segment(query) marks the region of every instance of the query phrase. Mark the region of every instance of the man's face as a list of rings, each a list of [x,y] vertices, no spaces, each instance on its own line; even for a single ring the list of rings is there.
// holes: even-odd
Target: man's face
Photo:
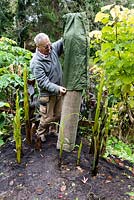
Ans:
[[[44,38],[38,47],[38,49],[42,54],[46,55],[50,54],[51,50],[52,46],[51,48],[51,43],[49,39],[50,38],[45,38],[45,40]]]

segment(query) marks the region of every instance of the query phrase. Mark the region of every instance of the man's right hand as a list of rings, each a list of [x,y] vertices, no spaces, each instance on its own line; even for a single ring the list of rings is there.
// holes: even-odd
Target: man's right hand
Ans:
[[[64,95],[66,92],[66,88],[61,86],[60,87],[60,95]]]

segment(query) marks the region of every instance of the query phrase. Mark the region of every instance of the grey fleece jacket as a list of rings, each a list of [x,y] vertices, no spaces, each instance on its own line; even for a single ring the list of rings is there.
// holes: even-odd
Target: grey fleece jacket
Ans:
[[[51,52],[47,57],[39,52],[37,49],[30,63],[30,67],[35,78],[36,79],[40,94],[40,96],[49,96],[59,94],[60,90],[60,86],[62,85],[62,69],[59,61],[59,57],[63,51],[63,44],[62,39],[52,43],[52,48]]]

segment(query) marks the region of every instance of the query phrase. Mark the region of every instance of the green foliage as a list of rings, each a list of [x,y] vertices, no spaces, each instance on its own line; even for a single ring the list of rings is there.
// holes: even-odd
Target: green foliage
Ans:
[[[96,30],[89,33],[91,40],[91,47],[95,53],[93,56],[94,60],[94,64],[99,68],[104,70],[105,74],[106,81],[105,86],[107,89],[109,97],[113,95],[112,101],[114,101],[118,104],[116,106],[116,110],[118,121],[118,127],[120,124],[125,124],[120,128],[122,132],[124,125],[128,128],[131,124],[133,128],[133,124],[134,120],[133,118],[134,100],[133,98],[134,94],[134,69],[133,71],[134,61],[133,57],[134,53],[134,9],[129,9],[120,5],[115,5],[113,4],[102,7],[100,12],[98,12],[95,18],[95,22],[101,23],[102,27],[100,30]],[[125,122],[127,122],[127,126],[123,121],[124,117],[125,117]],[[128,131],[128,129],[124,129],[124,131]],[[125,116],[128,116],[127,119]]]
[[[105,3],[105,2],[98,0],[90,1],[92,0],[86,0],[72,1],[74,0],[70,1],[66,1],[65,0],[61,1],[60,5],[62,9],[62,12],[63,14],[73,12],[84,12],[82,11],[86,12],[90,27],[90,30],[94,29],[95,27],[96,29],[96,24],[94,22],[94,18],[96,14],[99,10],[100,7],[106,4]]]
[[[49,35],[52,41],[62,36],[62,27],[61,14],[59,6],[59,0],[52,1],[50,0],[46,1],[42,0],[37,2],[39,3],[35,5],[37,6],[35,8],[37,13],[38,13],[37,17],[38,16],[39,23],[37,24],[38,30],[38,32],[44,32]],[[32,11],[35,13],[35,10]]]
[[[23,68],[25,65],[29,66],[29,62],[32,56],[32,53],[29,51],[16,46],[16,42],[7,38],[2,37],[0,40],[0,90],[1,96],[0,94],[0,99],[3,99],[3,97],[9,99],[8,97],[9,97],[15,94],[16,93],[16,89],[18,88],[22,89],[23,87],[23,80],[22,78]]]
[[[3,141],[4,135],[7,135],[7,131],[5,130],[9,125],[12,121],[11,117],[12,117],[11,113],[10,115],[7,115],[5,111],[1,111],[3,112],[0,112],[0,146],[4,144],[4,139]],[[10,109],[10,106],[8,102],[4,102],[0,101],[0,109],[3,108],[5,108],[5,110],[8,109]]]
[[[18,3],[18,5],[16,10],[15,27],[15,32],[16,30],[18,44],[22,47],[24,47],[24,42],[33,37],[38,33],[40,32],[44,32],[49,35],[52,40],[58,37],[58,38],[61,37],[61,31],[62,31],[61,27],[61,23],[59,19],[59,1],[57,0],[53,1],[49,0],[43,0],[37,1],[35,0],[31,1],[19,0]]]
[[[134,195],[134,192],[128,192],[124,193],[129,195],[130,197],[131,195],[131,199],[133,199]]]
[[[9,108],[10,107],[9,103],[1,102],[0,100],[0,107],[3,107],[4,106]]]
[[[65,0],[36,0],[29,1],[21,0],[1,0],[0,3],[0,35],[11,38],[17,42],[19,46],[24,47],[25,45],[29,47],[26,43],[30,43],[32,47],[33,49],[33,44],[31,44],[32,39],[36,34],[40,32],[44,32],[48,34],[52,40],[52,41],[57,39],[61,37],[63,28],[62,21],[62,17],[64,13],[71,12],[77,12],[86,11],[90,26],[91,30],[95,29],[98,25],[94,23],[94,18],[95,14],[99,11],[100,7],[109,4],[109,0],[93,0],[95,1],[87,0],[78,0],[80,1],[72,0],[67,1]],[[125,6],[130,6],[133,2],[133,0],[111,0],[110,3],[117,3]]]
[[[29,51],[22,48],[18,47],[16,42],[10,39],[3,37],[0,40],[0,68],[5,67],[7,67],[12,64],[13,65],[20,65],[29,64],[29,60],[31,59],[32,53]]]
[[[91,40],[91,47],[95,52],[94,56],[93,56],[96,67],[100,68],[100,71],[104,71],[105,77],[105,81],[102,87],[107,88],[108,96],[113,95],[113,100],[116,99],[116,103],[123,102],[122,105],[126,108],[125,116],[127,112],[129,120],[133,123],[133,116],[131,112],[132,107],[133,103],[134,87],[133,88],[134,82],[134,69],[133,71],[134,62],[133,58],[134,52],[134,47],[133,43],[134,39],[134,10],[126,8],[120,5],[115,5],[113,4],[102,7],[100,12],[98,12],[95,18],[95,22],[101,23],[102,27],[100,31],[96,30],[89,33]],[[106,112],[107,123],[104,119],[103,112],[100,117],[100,112],[101,100],[103,103],[102,96],[102,91],[98,90],[97,105],[95,119],[95,123],[93,129],[93,141],[94,151],[93,172],[95,172],[95,168],[98,162],[96,157],[99,157],[101,142],[105,139],[105,135],[108,135],[108,130],[110,126],[110,122],[112,118],[112,108],[108,116],[108,108]],[[125,152],[127,152],[127,157],[133,161],[132,152],[120,142],[114,146],[118,149],[122,148],[126,150],[121,154],[125,156]],[[118,113],[118,117],[120,112],[116,110]],[[101,82],[99,87],[101,87]]]
[[[61,32],[61,26],[59,18],[59,0],[52,1],[50,0],[42,0],[38,1],[34,0],[32,1],[18,0],[1,0],[0,5],[0,28],[1,26],[0,35],[2,36],[9,37],[13,39],[17,42],[19,46],[24,47],[24,42],[30,38],[31,41],[31,36],[33,32],[33,36],[34,35],[39,32],[44,32],[49,33],[49,34],[52,38],[58,35],[59,38],[59,28]]]
[[[82,148],[82,144],[83,144],[81,139],[80,145],[78,147],[77,162],[77,165],[81,164],[80,163],[80,159]]]
[[[16,113],[14,119],[14,139],[16,144],[16,148],[17,162],[20,163],[21,161],[21,149],[22,151],[21,147],[22,149],[21,133],[21,129],[20,114],[19,99],[18,95],[18,91],[17,90],[16,99]]]
[[[95,38],[94,42],[98,44],[99,50],[96,51],[96,57],[95,61],[97,62],[98,66],[102,68],[106,71],[106,75],[109,82],[109,92],[114,94],[116,97],[121,98],[123,95],[124,99],[128,93],[130,99],[133,95],[134,91],[133,85],[134,79],[134,73],[133,69],[134,63],[133,57],[134,51],[134,42],[133,44],[134,38],[134,13],[132,9],[130,10],[122,6],[114,5],[107,6],[100,9],[102,10],[96,15],[95,22],[100,22],[104,24],[104,25],[100,32],[93,31],[90,36]]]
[[[101,110],[101,105],[104,83],[105,79],[105,75],[103,71],[100,78],[100,82],[98,90],[97,101],[97,105],[96,109],[95,118],[94,124],[92,128],[92,139],[91,150],[90,150],[93,154],[94,156],[92,170],[93,175],[96,175],[97,171],[97,169],[99,158],[100,153],[103,140],[105,133],[107,134],[106,130],[107,118],[106,114],[107,114],[104,110],[104,113],[99,111]],[[104,107],[107,112],[107,103],[105,104],[104,102]],[[107,128],[109,128],[108,126]]]
[[[4,144],[3,135],[3,134],[0,130],[0,147]]]
[[[14,17],[16,13],[15,11],[16,11],[15,7],[16,8],[17,1],[15,0],[9,1],[11,0],[1,0],[0,3],[0,35],[6,36],[10,37],[9,36],[13,35],[13,27]]]
[[[3,37],[0,40],[0,110],[4,110],[0,115],[0,116],[3,120],[1,122],[1,129],[9,128],[10,129],[12,125],[12,121],[13,115],[15,111],[16,90],[19,89],[19,93],[20,101],[24,100],[23,99],[22,97],[23,91],[23,84],[24,86],[23,78],[22,73],[23,75],[23,69],[25,65],[29,70],[29,62],[32,56],[31,52],[21,48],[16,45],[16,42],[10,39]],[[28,69],[28,74],[30,75],[29,71]]]
[[[24,107],[25,119],[26,121],[29,120],[29,99],[28,95],[27,82],[28,73],[27,75],[27,69],[28,68],[24,67],[23,75],[24,87]]]
[[[1,147],[4,143],[4,142],[0,137],[0,145]]]
[[[93,134],[98,134],[96,133],[100,131],[98,131],[99,129],[99,122],[100,124],[99,120],[100,114],[101,102],[103,90],[104,82],[104,74],[102,74],[100,82],[100,85],[98,90],[97,105],[95,117],[95,122],[93,128]]]
[[[29,101],[28,88],[27,83],[28,73],[27,68],[25,65],[23,72],[24,89],[24,110],[25,120],[26,126],[25,124],[26,130],[26,139],[28,144],[31,144],[31,138],[32,140],[30,133],[30,125],[29,110]]]
[[[104,156],[105,157],[109,156],[110,155],[115,155],[124,160],[128,160],[133,163],[134,163],[134,145],[129,145],[125,143],[120,140],[119,141],[116,137],[112,137],[108,139],[107,143],[106,152]]]

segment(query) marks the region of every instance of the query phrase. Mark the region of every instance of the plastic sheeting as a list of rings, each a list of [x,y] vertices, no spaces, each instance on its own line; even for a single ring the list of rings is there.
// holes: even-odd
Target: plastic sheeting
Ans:
[[[64,85],[67,89],[68,90],[82,90],[86,88],[87,84],[87,74],[88,54],[88,50],[89,46],[88,41],[88,35],[89,27],[85,11],[80,13],[69,13],[63,16],[64,24],[64,33],[63,37],[64,43],[64,58],[63,77]]]

